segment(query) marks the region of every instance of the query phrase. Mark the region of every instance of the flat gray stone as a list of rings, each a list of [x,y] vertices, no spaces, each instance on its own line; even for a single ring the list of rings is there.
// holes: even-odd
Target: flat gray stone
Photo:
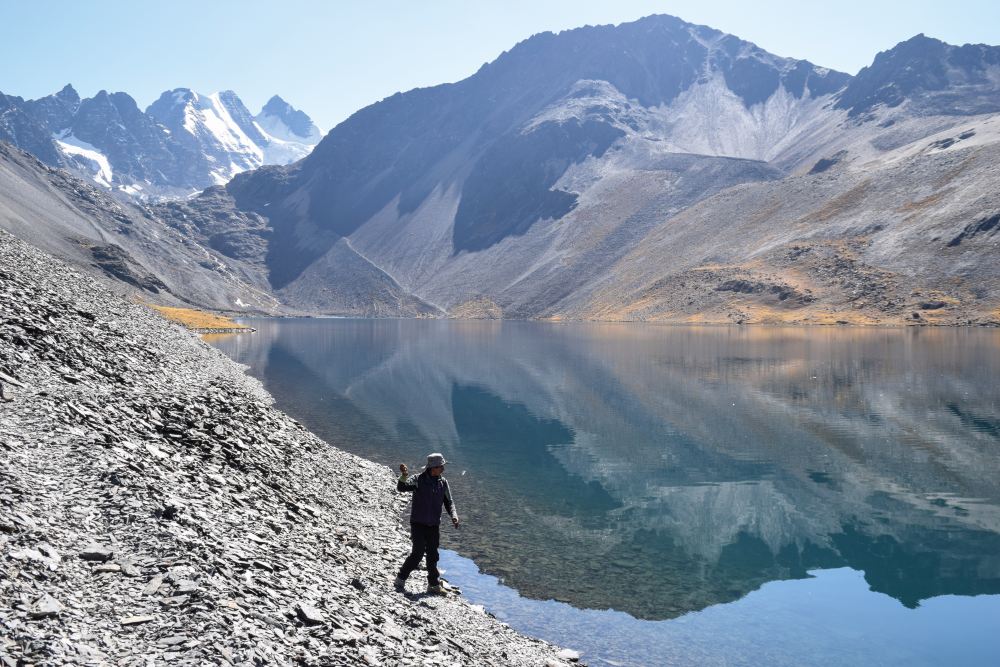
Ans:
[[[185,579],[177,581],[175,594],[181,595],[193,593],[198,591],[200,587],[196,581]]]
[[[62,604],[50,595],[46,593],[34,601],[31,605],[29,611],[29,615],[33,618],[38,619],[56,616],[62,612],[64,608]]]
[[[43,542],[38,544],[37,547],[38,551],[39,551],[47,557],[57,562],[59,561],[61,557],[59,553],[55,549],[55,548],[48,544]]]
[[[18,380],[0,371],[0,380],[13,386],[23,388],[25,385]]]
[[[138,625],[148,623],[156,620],[156,617],[151,615],[141,615],[137,616],[126,617],[121,619],[121,625],[128,626]]]
[[[296,608],[296,613],[299,619],[306,625],[319,625],[325,623],[325,616],[321,611],[314,607],[300,603]]]
[[[182,644],[188,641],[188,637],[181,635],[174,635],[157,640],[157,644],[165,646],[173,646],[177,645]]]
[[[113,549],[96,543],[93,543],[79,553],[81,559],[94,562],[105,562],[110,560],[114,555]]]

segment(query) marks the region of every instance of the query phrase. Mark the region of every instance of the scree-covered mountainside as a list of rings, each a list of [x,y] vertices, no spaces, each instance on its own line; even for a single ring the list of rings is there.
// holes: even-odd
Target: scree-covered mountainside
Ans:
[[[855,77],[773,55],[730,35],[663,15],[619,26],[592,27],[530,38],[462,82],[396,95],[360,111],[330,132],[310,156],[297,164],[242,174],[226,186],[239,208],[265,216],[272,231],[266,259],[271,284],[287,293],[316,295],[348,280],[344,257],[362,258],[393,278],[408,293],[454,316],[479,316],[741,322],[979,322],[995,320],[998,303],[996,250],[997,178],[998,48],[983,46],[954,47],[920,35],[880,55]]]
[[[144,112],[127,93],[101,91],[92,98],[82,99],[70,84],[57,93],[31,101],[0,93],[0,139],[32,153],[50,166],[65,168],[112,191],[139,199],[150,200],[188,196],[213,185],[224,184],[239,172],[269,164],[289,164],[307,155],[322,137],[320,132],[305,113],[296,110],[276,95],[253,117],[238,96],[230,90],[204,96],[184,88],[166,92]]]
[[[249,242],[239,254],[226,246],[231,256],[223,254],[212,245],[224,245],[223,239],[209,239],[203,244],[159,218],[151,208],[117,200],[105,189],[84,181],[63,170],[50,167],[28,153],[0,141],[0,228],[51,254],[61,257],[90,273],[112,281],[141,301],[222,310],[234,309],[281,313],[281,305],[272,293],[261,263],[254,261],[253,244]],[[247,239],[255,225],[262,230],[266,224],[252,215],[242,215],[230,209],[226,214],[243,228],[242,238]],[[224,216],[215,222],[225,224]]]
[[[306,158],[292,164],[247,170],[201,196],[157,207],[156,217],[191,240],[254,267],[283,306],[301,312],[380,315],[721,322],[986,324],[1000,321],[998,153],[1000,149],[1000,48],[981,45],[954,46],[920,35],[882,53],[856,76],[777,56],[734,36],[668,16],[651,16],[632,23],[541,34],[525,40],[463,81],[395,95],[359,111],[331,131]],[[226,107],[233,118],[242,117],[221,95],[208,100],[173,90],[149,109],[166,126],[177,126],[177,105],[200,109]],[[297,115],[269,102],[289,130],[300,126]],[[264,121],[255,126],[277,137]]]
[[[284,304],[292,300],[272,288],[267,274],[266,259],[270,231],[267,220],[258,214],[238,210],[224,187],[211,187],[189,202],[173,201],[150,207],[130,199],[117,200],[104,188],[87,182],[62,169],[50,167],[30,154],[0,141],[0,228],[80,267],[87,272],[112,281],[139,301],[229,311],[275,314],[308,314]],[[436,310],[407,294],[393,280],[370,264],[360,261],[349,268],[357,283],[353,291],[347,283],[335,286],[335,296],[321,291],[323,301],[340,311],[362,316],[438,314]]]

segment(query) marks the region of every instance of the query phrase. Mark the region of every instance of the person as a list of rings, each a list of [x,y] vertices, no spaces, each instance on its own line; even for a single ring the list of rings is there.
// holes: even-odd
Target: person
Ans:
[[[409,478],[406,464],[400,464],[399,468],[401,475],[397,482],[397,491],[413,493],[410,524],[412,548],[410,553],[402,565],[394,582],[395,590],[404,591],[406,580],[425,555],[428,581],[427,593],[434,595],[446,594],[437,568],[442,504],[447,511],[455,528],[459,527],[460,523],[447,480],[442,476],[446,462],[442,454],[433,453],[427,456],[427,463],[423,472],[414,478]]]

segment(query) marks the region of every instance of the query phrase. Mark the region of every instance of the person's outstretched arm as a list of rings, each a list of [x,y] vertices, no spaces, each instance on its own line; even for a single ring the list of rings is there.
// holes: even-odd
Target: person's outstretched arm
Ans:
[[[400,464],[399,467],[401,474],[397,482],[397,492],[414,492],[417,488],[417,483],[416,479],[410,479],[408,476],[408,467],[404,464]]]
[[[460,522],[455,505],[452,498],[447,480],[443,480],[444,486],[444,502],[445,508],[451,518],[452,523],[455,528],[459,527]]]

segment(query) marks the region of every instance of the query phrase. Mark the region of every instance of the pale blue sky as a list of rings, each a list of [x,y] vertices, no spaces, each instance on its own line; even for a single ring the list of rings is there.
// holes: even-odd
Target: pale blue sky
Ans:
[[[545,30],[557,31],[587,24],[621,23],[654,13],[668,13],[738,35],[778,55],[808,59],[817,64],[853,73],[871,61],[874,55],[919,32],[953,43],[980,42],[1000,45],[1000,3],[996,0],[830,0],[820,3],[797,0],[356,0],[169,0],[154,3],[135,0],[0,0],[3,36],[0,40],[0,91],[31,98],[49,94],[71,81],[85,97],[103,89],[127,91],[144,107],[166,89],[185,86],[204,93],[233,88],[255,113],[274,92],[306,111],[326,130],[358,109],[398,91],[463,79],[518,41]]]

